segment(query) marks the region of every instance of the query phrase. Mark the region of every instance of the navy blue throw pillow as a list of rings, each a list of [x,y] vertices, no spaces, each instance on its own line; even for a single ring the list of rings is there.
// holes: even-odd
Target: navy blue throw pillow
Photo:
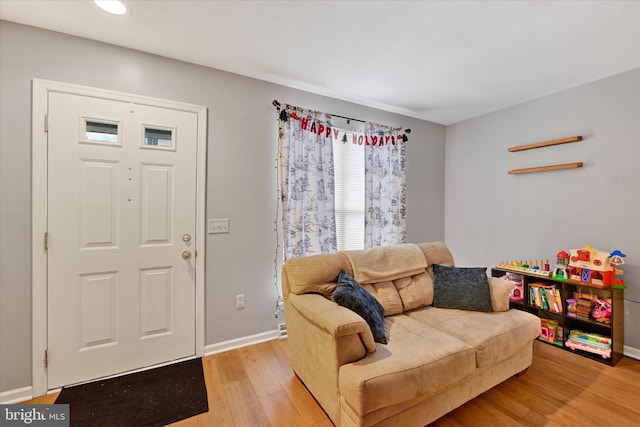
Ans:
[[[434,296],[433,307],[448,308],[477,311],[488,312],[493,311],[490,290],[486,273],[486,267],[449,267],[433,264],[434,280]]]
[[[352,277],[346,271],[342,270],[339,275],[337,286],[333,295],[333,299],[336,303],[353,311],[359,315],[366,321],[370,328],[374,337],[374,341],[383,344],[387,344],[387,340],[383,324],[384,310],[383,306]]]

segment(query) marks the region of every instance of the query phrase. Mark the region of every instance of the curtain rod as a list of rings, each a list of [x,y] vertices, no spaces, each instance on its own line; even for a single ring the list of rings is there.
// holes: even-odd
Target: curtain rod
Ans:
[[[349,121],[351,120],[363,123],[366,123],[366,121],[349,117],[329,113],[329,115],[334,116],[332,117],[337,117],[345,119]],[[277,100],[274,99],[272,103],[273,106],[278,109],[281,107],[281,103]],[[411,133],[411,129],[404,129],[405,133],[409,134]]]

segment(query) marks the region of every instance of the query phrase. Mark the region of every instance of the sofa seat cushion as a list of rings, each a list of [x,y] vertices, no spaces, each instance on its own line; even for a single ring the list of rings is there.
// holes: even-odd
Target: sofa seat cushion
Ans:
[[[387,345],[377,345],[377,351],[369,354],[361,360],[343,365],[339,370],[339,384],[340,392],[344,399],[356,413],[363,415],[388,406],[410,401],[422,396],[426,398],[442,390],[474,372],[476,364],[474,351],[472,347],[455,337],[412,319],[403,314],[386,317],[384,322],[389,340]]]
[[[483,368],[492,366],[508,358],[519,351],[526,345],[530,344],[540,333],[540,319],[532,314],[517,310],[511,310],[503,312],[480,312],[430,307],[426,307],[406,313],[409,317],[459,339],[475,349],[477,368]]]

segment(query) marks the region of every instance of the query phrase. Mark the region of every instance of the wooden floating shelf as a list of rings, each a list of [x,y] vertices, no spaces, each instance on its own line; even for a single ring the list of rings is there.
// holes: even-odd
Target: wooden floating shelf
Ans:
[[[508,148],[508,152],[515,152],[551,146],[575,142],[582,141],[583,137],[581,136],[574,136],[566,138],[547,141],[517,146]]]
[[[553,165],[544,166],[528,168],[510,170],[507,174],[520,174],[538,172],[567,169],[576,168],[581,168],[584,164],[581,162],[570,163]]]

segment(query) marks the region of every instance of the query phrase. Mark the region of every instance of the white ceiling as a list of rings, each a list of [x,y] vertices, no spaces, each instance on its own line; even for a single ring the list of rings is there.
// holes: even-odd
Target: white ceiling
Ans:
[[[236,73],[443,124],[453,123],[635,68],[640,66],[640,1],[187,1],[124,0],[131,12],[122,16],[109,15],[87,0],[0,0],[0,18],[123,46]]]

